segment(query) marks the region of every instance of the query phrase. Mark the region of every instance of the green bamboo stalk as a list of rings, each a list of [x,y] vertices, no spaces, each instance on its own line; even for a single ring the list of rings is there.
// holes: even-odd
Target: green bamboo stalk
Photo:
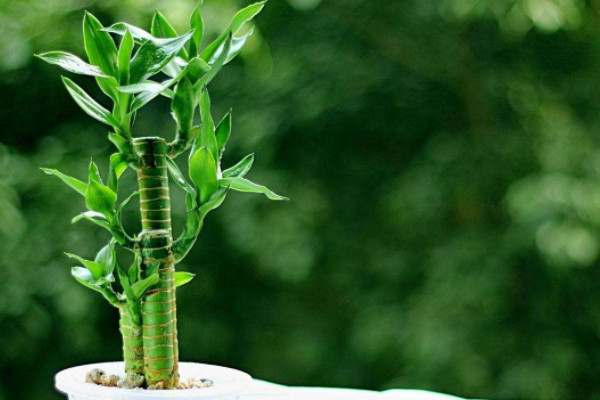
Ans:
[[[140,241],[144,270],[158,262],[159,283],[144,295],[142,301],[144,368],[146,382],[149,387],[168,389],[176,387],[178,379],[175,296],[174,283],[174,269],[175,261],[172,250],[173,239],[172,234],[167,162],[168,147],[164,139],[156,137],[135,139],[133,143],[136,153],[140,158],[141,164],[137,171],[140,194],[140,208],[142,220],[142,231],[140,235]]]
[[[120,315],[119,326],[123,341],[123,351],[125,366],[125,371],[128,375],[133,374],[142,376],[144,373],[143,343],[141,321],[134,321],[130,313],[125,305],[119,306]]]

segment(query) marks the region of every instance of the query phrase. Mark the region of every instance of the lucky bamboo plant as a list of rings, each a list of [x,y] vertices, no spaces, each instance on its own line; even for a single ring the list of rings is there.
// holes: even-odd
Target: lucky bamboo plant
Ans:
[[[245,178],[253,163],[253,154],[249,155],[232,167],[222,170],[221,160],[232,129],[231,111],[218,124],[214,123],[207,86],[224,66],[236,57],[253,31],[240,32],[264,7],[265,1],[253,4],[237,12],[224,32],[208,45],[202,47],[203,37],[202,0],[190,16],[190,30],[181,36],[159,11],[154,14],[150,32],[126,23],[117,23],[105,28],[90,12],[85,14],[83,22],[84,47],[89,63],[61,50],[38,55],[45,61],[59,66],[72,73],[94,77],[101,90],[112,102],[112,109],[105,108],[69,78],[62,78],[68,92],[87,115],[111,127],[108,137],[117,150],[110,158],[108,174],[104,182],[95,162],[90,163],[87,183],[51,168],[42,171],[57,177],[85,198],[87,210],[74,218],[73,222],[87,220],[107,230],[113,236],[92,261],[67,253],[82,265],[72,268],[72,275],[81,284],[103,295],[119,312],[126,374],[119,386],[170,389],[178,385],[178,349],[175,296],[177,287],[190,281],[194,274],[176,271],[175,267],[188,253],[196,241],[207,214],[221,205],[230,190],[264,194],[271,200],[285,199],[268,189]],[[169,97],[177,131],[172,142],[160,137],[134,137],[132,130],[137,111],[158,96]],[[172,229],[169,179],[186,191],[187,220],[181,234],[174,240]],[[134,235],[126,233],[121,221],[122,208],[135,196],[139,196],[142,231]],[[136,172],[139,189],[119,202],[118,181],[129,167]],[[116,246],[121,246],[134,254],[134,263],[127,269],[117,263]],[[174,159],[188,152],[189,180],[184,176]]]

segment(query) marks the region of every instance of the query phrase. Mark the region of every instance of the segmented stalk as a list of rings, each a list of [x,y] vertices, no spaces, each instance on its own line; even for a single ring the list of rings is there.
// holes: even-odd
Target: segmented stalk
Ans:
[[[173,240],[172,235],[168,173],[166,159],[167,145],[163,138],[142,138],[134,140],[134,148],[141,160],[141,165],[138,171],[138,181],[140,192],[140,206],[143,231],[139,234],[144,268],[146,269],[159,262],[159,283],[147,292],[142,300],[144,371],[147,384],[166,389],[174,388],[178,380],[176,315],[174,281],[174,259],[172,249]]]
[[[143,375],[144,371],[143,346],[141,321],[134,321],[131,316],[127,308],[124,305],[119,307],[120,315],[119,327],[123,340],[123,350],[125,366],[125,372],[128,374],[132,374]]]

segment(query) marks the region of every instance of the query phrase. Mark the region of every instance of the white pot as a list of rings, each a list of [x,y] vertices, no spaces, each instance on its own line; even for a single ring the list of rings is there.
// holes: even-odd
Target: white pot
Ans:
[[[124,370],[124,364],[119,362],[84,365],[64,370],[58,373],[55,378],[56,388],[67,396],[69,400],[158,400],[173,399],[206,400],[237,400],[239,396],[245,389],[252,379],[247,373],[228,368],[204,364],[179,362],[179,370],[182,381],[190,378],[209,379],[215,384],[211,387],[196,389],[172,390],[161,390],[125,389],[110,387],[105,387],[85,382],[87,372],[95,368],[101,369],[108,374],[122,375]]]

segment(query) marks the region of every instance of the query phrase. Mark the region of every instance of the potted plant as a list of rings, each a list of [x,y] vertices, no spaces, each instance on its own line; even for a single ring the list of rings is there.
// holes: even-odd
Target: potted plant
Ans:
[[[81,265],[72,268],[71,273],[79,283],[101,294],[120,314],[120,331],[123,342],[123,362],[76,367],[57,374],[57,387],[72,399],[157,398],[168,397],[226,399],[235,397],[249,378],[246,374],[221,367],[179,362],[176,309],[176,288],[190,281],[194,274],[175,270],[176,266],[188,253],[197,239],[207,214],[221,205],[230,191],[262,193],[272,200],[286,199],[245,178],[253,163],[253,155],[249,155],[230,168],[222,169],[221,160],[232,129],[231,111],[218,123],[214,123],[207,86],[223,67],[238,55],[253,30],[240,34],[240,29],[263,9],[265,1],[253,4],[236,13],[225,31],[212,42],[203,47],[202,0],[190,15],[190,31],[181,36],[158,10],[153,17],[150,32],[126,23],[118,23],[106,28],[92,15],[86,12],[83,22],[84,45],[89,63],[67,52],[55,51],[39,55],[41,59],[76,74],[94,77],[102,92],[112,101],[112,109],[105,108],[69,78],[62,78],[68,91],[75,101],[88,115],[111,128],[108,138],[117,149],[110,159],[108,175],[103,178],[95,162],[90,162],[87,182],[66,175],[55,169],[42,169],[46,173],[57,177],[85,198],[87,209],[74,218],[73,222],[87,220],[108,231],[111,237],[92,260],[67,253]],[[134,137],[132,129],[137,111],[160,95],[169,98],[176,127],[175,137],[170,142],[161,137]],[[176,183],[186,194],[187,219],[181,234],[174,240],[171,222],[170,180]],[[139,197],[142,231],[133,235],[125,231],[120,218],[124,206],[135,197]],[[119,179],[128,169],[136,172],[139,189],[122,199],[118,191]],[[129,268],[123,267],[116,257],[117,245],[133,253],[134,261]],[[174,160],[187,153],[189,180],[182,172]],[[154,393],[143,389],[158,389]]]

